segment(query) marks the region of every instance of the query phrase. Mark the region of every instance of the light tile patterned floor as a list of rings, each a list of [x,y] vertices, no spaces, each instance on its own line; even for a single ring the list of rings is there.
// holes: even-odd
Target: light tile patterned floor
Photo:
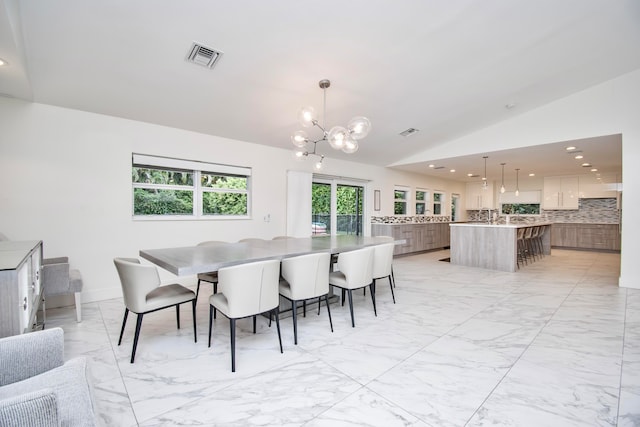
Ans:
[[[102,425],[309,426],[640,426],[640,290],[618,288],[619,254],[554,250],[552,254],[511,274],[456,266],[438,260],[448,256],[448,250],[398,258],[394,262],[397,304],[393,305],[387,283],[377,285],[378,317],[374,317],[370,298],[359,293],[355,299],[356,328],[351,328],[348,306],[331,305],[335,332],[331,334],[325,309],[299,318],[299,346],[293,346],[291,318],[282,320],[284,354],[279,354],[275,327],[269,328],[266,319],[259,319],[257,335],[251,334],[251,320],[239,321],[237,373],[230,372],[228,321],[220,315],[215,322],[212,348],[207,348],[208,298],[202,296],[198,305],[198,343],[193,343],[190,309],[183,307],[182,330],[175,330],[175,311],[165,310],[145,316],[135,364],[129,363],[135,319],[130,317],[122,347],[116,346],[124,308],[121,298],[83,305],[83,323],[75,323],[73,307],[48,311],[48,327],[61,326],[65,331],[66,357],[86,355],[92,358],[97,407]]]

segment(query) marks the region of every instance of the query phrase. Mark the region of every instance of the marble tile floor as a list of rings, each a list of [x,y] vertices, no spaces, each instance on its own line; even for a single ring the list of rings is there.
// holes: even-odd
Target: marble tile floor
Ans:
[[[275,325],[269,329],[267,319],[259,318],[257,334],[252,334],[250,319],[238,322],[237,373],[230,371],[229,323],[222,315],[215,321],[212,348],[207,348],[208,310],[208,286],[203,287],[197,309],[198,343],[194,343],[190,308],[182,307],[182,330],[176,330],[174,309],[145,315],[135,365],[129,362],[136,316],[129,318],[122,346],[116,346],[124,308],[121,298],[83,305],[83,322],[77,325],[73,307],[48,310],[48,327],[59,326],[64,329],[66,358],[87,354],[92,360],[96,405],[101,426],[162,426],[185,425],[226,426],[640,426],[640,290],[618,288],[619,254],[557,250],[514,274],[462,267],[438,260],[448,256],[448,250],[395,258],[396,301],[394,306],[387,282],[377,285],[378,317],[374,317],[369,295],[355,294],[356,328],[351,328],[348,305],[331,304],[335,333],[330,332],[326,311],[299,316],[299,345],[294,346],[291,318],[282,320],[284,354],[279,353]]]

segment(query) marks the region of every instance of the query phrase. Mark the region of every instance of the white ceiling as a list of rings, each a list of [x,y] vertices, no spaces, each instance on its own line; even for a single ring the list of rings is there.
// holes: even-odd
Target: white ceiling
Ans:
[[[323,142],[319,148],[325,155],[378,165],[391,165],[409,156],[623,74],[640,68],[640,2],[636,0],[397,0],[272,0],[210,1],[180,0],[73,0],[39,1],[0,0],[0,54],[10,65],[0,68],[0,95],[115,116],[283,148],[291,148],[290,134],[299,129],[297,113],[302,106],[311,105],[322,111],[322,93],[317,81],[327,77],[332,83],[327,92],[327,126],[345,125],[354,114],[369,117],[374,129],[352,156],[333,151]],[[523,151],[489,154],[491,161],[513,163],[523,153],[537,172],[568,156],[556,156],[557,147],[543,146],[532,152]],[[185,58],[194,41],[225,52],[213,71],[187,62]],[[443,165],[466,170],[483,163],[481,159],[440,159]],[[619,149],[597,151],[599,164],[613,164]],[[397,135],[411,126],[421,131],[407,139]],[[594,155],[597,147],[613,139],[588,141]],[[430,173],[426,165],[411,165],[407,169]]]

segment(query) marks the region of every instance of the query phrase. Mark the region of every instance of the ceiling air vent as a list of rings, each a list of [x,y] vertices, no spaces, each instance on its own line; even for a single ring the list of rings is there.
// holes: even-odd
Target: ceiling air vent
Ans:
[[[420,130],[413,128],[409,128],[399,134],[400,135],[404,137],[407,137],[414,134],[418,132]]]
[[[191,48],[189,55],[187,56],[187,60],[192,63],[206,67],[212,69],[217,63],[223,54],[223,52],[210,48],[194,42]]]

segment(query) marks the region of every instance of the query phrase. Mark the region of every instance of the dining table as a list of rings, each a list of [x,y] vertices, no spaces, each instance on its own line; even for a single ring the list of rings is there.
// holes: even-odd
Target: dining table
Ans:
[[[322,252],[333,254],[350,251],[395,241],[392,237],[382,236],[333,235],[299,238],[288,238],[272,240],[256,240],[218,245],[192,246],[139,250],[140,256],[150,262],[178,276],[184,276],[217,271],[222,268],[245,263],[268,260],[280,260],[290,257]]]

